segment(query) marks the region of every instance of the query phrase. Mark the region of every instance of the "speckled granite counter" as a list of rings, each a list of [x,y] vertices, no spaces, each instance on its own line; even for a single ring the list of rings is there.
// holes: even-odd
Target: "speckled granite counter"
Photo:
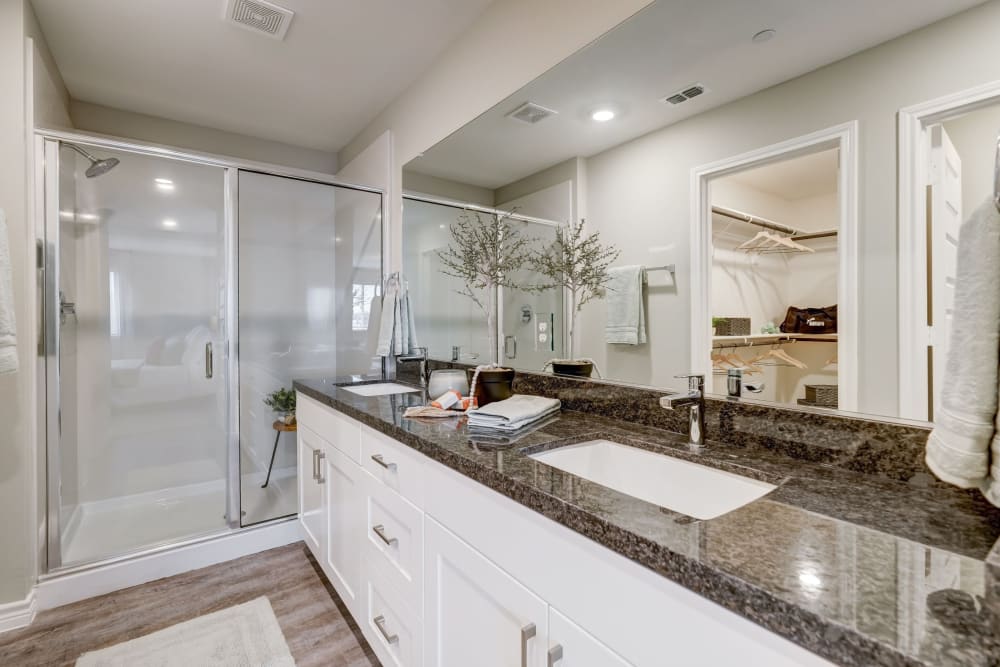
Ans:
[[[700,453],[689,452],[683,437],[668,431],[569,410],[512,443],[479,442],[467,432],[463,418],[440,421],[402,419],[404,408],[424,402],[421,393],[367,398],[342,390],[332,381],[296,381],[295,389],[358,420],[457,471],[840,665],[1000,665],[997,637],[991,632],[1000,587],[991,576],[991,551],[1000,536],[1000,512],[974,493],[932,486],[922,487],[825,464],[794,459],[772,450],[712,442]],[[780,484],[771,494],[716,519],[699,521],[609,489],[528,458],[528,453],[594,438],[606,438]]]

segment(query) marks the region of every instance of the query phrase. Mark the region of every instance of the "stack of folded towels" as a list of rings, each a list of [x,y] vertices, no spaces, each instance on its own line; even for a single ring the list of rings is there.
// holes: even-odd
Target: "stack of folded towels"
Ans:
[[[488,429],[509,432],[518,430],[559,412],[562,404],[558,399],[527,395],[515,395],[507,399],[491,403],[481,408],[470,409],[467,413],[468,417],[468,426],[472,429]]]

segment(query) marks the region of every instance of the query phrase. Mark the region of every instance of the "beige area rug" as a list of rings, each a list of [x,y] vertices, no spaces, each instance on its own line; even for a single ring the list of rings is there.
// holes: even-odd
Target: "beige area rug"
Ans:
[[[77,667],[264,667],[294,667],[295,663],[267,597],[259,597],[252,601],[189,620],[136,639],[82,655],[76,663]]]

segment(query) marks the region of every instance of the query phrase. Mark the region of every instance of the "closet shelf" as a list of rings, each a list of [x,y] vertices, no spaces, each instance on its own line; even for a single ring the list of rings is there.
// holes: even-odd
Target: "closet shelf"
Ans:
[[[811,334],[790,333],[786,334],[758,334],[742,336],[713,336],[713,347],[738,347],[774,344],[784,342],[798,341],[809,342],[837,342],[839,335],[835,333],[827,334]]]

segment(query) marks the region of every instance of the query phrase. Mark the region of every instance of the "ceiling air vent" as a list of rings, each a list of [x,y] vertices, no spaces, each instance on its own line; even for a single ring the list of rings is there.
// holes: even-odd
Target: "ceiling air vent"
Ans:
[[[559,112],[541,106],[531,102],[527,102],[505,115],[506,116],[528,124],[535,124]]]
[[[264,0],[227,0],[225,18],[230,22],[240,27],[280,40],[284,38],[294,15],[292,11]]]
[[[665,97],[663,101],[675,105],[685,102],[706,92],[705,87],[701,84],[693,84],[682,90]]]

